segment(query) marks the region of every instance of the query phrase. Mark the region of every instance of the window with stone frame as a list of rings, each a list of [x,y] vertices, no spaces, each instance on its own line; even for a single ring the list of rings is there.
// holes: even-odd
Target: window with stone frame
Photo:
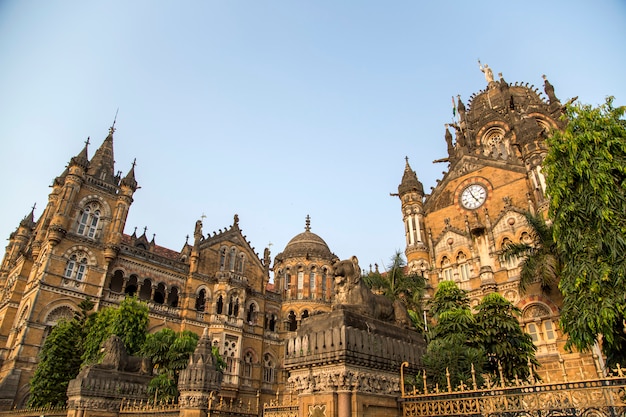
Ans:
[[[90,202],[83,208],[79,214],[77,232],[80,235],[82,235],[92,239],[96,237],[97,232],[101,214],[100,204],[96,202]]]
[[[243,377],[246,378],[252,378],[252,374],[254,361],[254,356],[253,352],[249,351],[244,355],[244,359],[243,361],[244,365],[243,370]]]
[[[230,249],[229,264],[229,270],[231,271],[235,271],[236,257],[236,248],[234,247]]]
[[[299,299],[303,299],[304,276],[304,271],[300,268],[297,273],[297,298]]]
[[[312,268],[309,274],[309,297],[312,299],[316,298],[315,297],[316,284],[315,281],[315,272],[314,268]]]
[[[73,280],[78,282],[83,281],[87,272],[88,262],[88,257],[86,253],[82,251],[76,251],[69,256],[65,269],[64,273],[64,277],[67,280]]]
[[[221,248],[220,251],[220,258],[219,262],[220,270],[224,270],[225,269],[226,261],[226,257],[227,249],[225,248]]]
[[[442,279],[445,281],[453,281],[453,269],[450,260],[446,255],[442,259],[441,263],[442,273]]]
[[[468,261],[466,255],[462,252],[461,251],[457,257],[457,262],[459,271],[460,279],[463,283],[464,282],[469,280],[471,276],[471,269]]]
[[[245,263],[245,255],[242,253],[240,253],[237,258],[236,272],[240,274],[242,274],[244,273]]]
[[[263,383],[274,383],[276,375],[275,365],[276,363],[274,359],[271,354],[265,353],[263,360]]]
[[[224,347],[223,352],[223,356],[225,360],[226,364],[224,371],[225,374],[234,375],[238,374],[237,360],[238,356],[238,337],[230,335],[226,335]]]
[[[552,315],[548,307],[540,303],[534,303],[524,309],[522,315],[522,320],[524,324],[525,331],[530,335],[534,343],[538,348],[538,353],[551,353],[556,352],[556,344],[557,336],[556,327],[552,318]]]
[[[201,289],[197,294],[196,296],[195,309],[198,311],[202,312],[205,310],[206,300],[206,291],[205,289]]]
[[[323,268],[322,271],[321,287],[322,295],[322,300],[326,300],[327,298],[327,272],[326,268]]]

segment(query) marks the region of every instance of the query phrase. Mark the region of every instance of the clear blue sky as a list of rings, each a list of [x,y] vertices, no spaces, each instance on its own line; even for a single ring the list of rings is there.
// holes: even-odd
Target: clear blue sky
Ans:
[[[341,259],[357,254],[363,269],[374,263],[386,264],[396,250],[405,248],[399,200],[392,197],[402,177],[406,155],[428,192],[447,166],[431,162],[445,156],[444,124],[452,119],[451,96],[459,94],[466,103],[470,95],[487,86],[476,59],[503,73],[505,80],[527,82],[542,88],[542,73],[547,75],[562,102],[577,95],[583,103],[598,104],[611,94],[621,106],[626,103],[626,3],[622,1],[334,1],[127,1],[5,1],[0,2],[0,176],[3,181],[0,236],[6,239],[35,202],[37,218],[45,208],[50,183],[91,136],[90,157],[106,136],[118,108],[115,139],[116,169],[126,173],[137,157],[136,177],[141,187],[135,194],[125,233],[148,226],[148,237],[155,233],[157,244],[179,251],[203,213],[205,234],[232,224],[233,214],[238,213],[242,230],[259,254],[271,242],[272,257],[282,251],[289,240],[304,229],[306,214],[311,216],[312,231],[321,236]]]

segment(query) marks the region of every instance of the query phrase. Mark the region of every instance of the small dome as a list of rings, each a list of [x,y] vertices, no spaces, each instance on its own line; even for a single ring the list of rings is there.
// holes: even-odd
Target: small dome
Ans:
[[[307,216],[305,232],[298,234],[289,241],[284,250],[279,256],[281,259],[296,257],[302,257],[313,256],[328,259],[332,259],[332,254],[326,242],[320,237],[310,231],[310,217]]]

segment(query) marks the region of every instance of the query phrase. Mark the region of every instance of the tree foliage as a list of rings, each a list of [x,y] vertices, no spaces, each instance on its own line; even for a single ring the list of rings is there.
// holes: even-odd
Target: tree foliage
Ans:
[[[626,336],[624,332],[626,279],[626,124],[624,117],[626,107],[613,107],[613,98],[609,97],[604,104],[597,107],[579,104],[566,107],[566,114],[569,122],[564,132],[557,131],[548,139],[549,151],[544,163],[548,193],[551,199],[550,214],[553,223],[556,246],[564,261],[559,287],[565,298],[561,316],[561,327],[569,336],[568,347],[574,346],[581,350],[591,349],[598,337],[602,336],[602,348],[610,363],[623,362],[626,358]]]
[[[431,327],[428,336],[429,341],[426,352],[422,359],[424,364],[429,382],[443,388],[447,386],[449,377],[451,387],[457,387],[462,383],[469,386],[475,378],[477,385],[482,383],[481,377],[483,365],[485,361],[485,354],[477,339],[478,325],[469,305],[469,299],[465,291],[461,290],[453,281],[442,281],[439,286],[430,304],[430,311],[435,321],[435,325]]]
[[[103,342],[110,336],[114,334],[120,337],[124,342],[126,350],[129,355],[137,354],[140,350],[145,340],[149,321],[148,312],[148,306],[134,297],[126,297],[117,308],[105,308],[89,318],[86,324],[87,332],[84,349],[82,357],[84,363],[93,363],[98,362],[102,355],[100,348]]]
[[[485,371],[491,374],[495,378],[499,378],[499,368],[502,367],[502,376],[510,382],[516,378],[525,379],[529,377],[532,368],[529,368],[529,363],[536,366],[540,365],[535,358],[536,348],[533,343],[531,336],[523,331],[517,319],[521,311],[498,293],[491,293],[484,297],[476,308],[478,311],[476,315],[478,343],[485,351],[486,355]]]
[[[85,334],[84,325],[90,311],[93,307],[93,303],[87,299],[78,304],[80,309],[71,320],[62,320],[54,326],[43,344],[38,365],[30,382],[30,396],[28,404],[30,407],[59,406],[64,406],[67,400],[67,388],[70,380],[76,377],[80,369],[81,363],[81,356]]]
[[[543,293],[549,294],[557,286],[562,268],[562,261],[557,250],[553,235],[553,230],[552,225],[547,223],[541,214],[525,213],[527,223],[530,229],[530,236],[531,240],[529,243],[523,242],[509,243],[504,249],[502,254],[505,259],[522,258],[520,265],[520,276],[519,287],[521,294],[525,293],[529,286],[533,283],[538,281]]]
[[[178,397],[178,391],[177,386],[179,374],[188,364],[189,358],[196,348],[200,336],[188,330],[177,333],[170,329],[166,328],[155,333],[147,335],[146,339],[141,351],[141,355],[151,358],[156,375],[151,381],[148,390],[148,394],[157,398],[157,400],[167,401]]]

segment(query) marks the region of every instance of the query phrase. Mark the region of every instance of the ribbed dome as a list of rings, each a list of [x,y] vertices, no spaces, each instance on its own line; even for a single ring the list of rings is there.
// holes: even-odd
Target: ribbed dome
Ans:
[[[310,231],[310,220],[307,215],[307,220],[305,232],[298,234],[289,241],[281,255],[282,258],[314,256],[324,258],[330,259],[332,254],[326,242],[320,237]]]

